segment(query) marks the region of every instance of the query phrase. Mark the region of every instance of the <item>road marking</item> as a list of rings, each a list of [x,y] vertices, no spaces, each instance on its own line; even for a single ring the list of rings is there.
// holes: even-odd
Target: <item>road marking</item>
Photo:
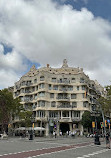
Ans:
[[[35,142],[38,144],[42,143],[45,144],[53,144],[57,145],[58,144],[62,146],[64,145],[69,146],[71,145],[69,144],[64,144],[56,143],[44,142]]]
[[[26,158],[33,158],[46,155],[50,155],[54,153],[64,152],[65,151],[70,150],[74,150],[79,148],[83,148],[88,146],[92,146],[92,144],[84,146],[82,146],[68,149],[64,150],[56,151],[48,153],[46,153],[34,156],[28,157]]]
[[[93,156],[99,154],[109,151],[111,149],[102,149],[104,150],[97,151],[90,154],[84,155],[80,157],[76,157],[79,158],[85,158]]]
[[[23,156],[21,157],[25,156],[23,157],[30,157],[28,158],[35,156],[33,157],[37,156],[35,157],[42,155],[54,153],[61,152],[63,151],[75,149],[85,147],[91,145],[91,143],[82,143],[78,144],[74,144],[67,146],[51,147],[53,148],[39,149],[35,150],[27,151],[24,152],[24,151],[17,153],[13,153],[9,155],[9,153],[6,157],[5,154],[0,156],[1,157],[10,158],[14,157],[12,158],[19,156],[17,157],[21,156],[19,157]]]

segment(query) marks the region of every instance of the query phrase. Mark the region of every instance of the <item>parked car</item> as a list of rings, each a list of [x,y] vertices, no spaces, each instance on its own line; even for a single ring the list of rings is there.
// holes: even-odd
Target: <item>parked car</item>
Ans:
[[[88,133],[87,138],[95,137],[95,134],[89,134]]]
[[[4,132],[3,134],[0,134],[1,139],[8,139],[8,135]]]

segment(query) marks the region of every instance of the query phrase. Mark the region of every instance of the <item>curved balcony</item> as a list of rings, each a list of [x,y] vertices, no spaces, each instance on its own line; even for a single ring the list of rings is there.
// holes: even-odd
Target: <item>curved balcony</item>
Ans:
[[[72,108],[72,105],[68,104],[70,105],[66,104],[67,105],[60,104],[62,105],[58,105],[57,108]]]
[[[64,96],[60,96],[56,97],[57,100],[62,101],[69,101],[70,99],[70,97]]]
[[[70,80],[66,79],[68,80],[63,80],[65,79],[61,80],[58,80],[57,83],[62,84],[66,84],[64,85],[70,84]]]

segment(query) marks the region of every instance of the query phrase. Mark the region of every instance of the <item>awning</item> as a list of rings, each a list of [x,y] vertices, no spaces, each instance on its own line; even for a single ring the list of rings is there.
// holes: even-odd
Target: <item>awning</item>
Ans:
[[[26,127],[28,128],[22,127],[18,127],[20,128],[16,128],[15,131],[19,131],[30,130],[41,131],[45,131],[45,128],[41,127],[33,127],[35,128],[31,127]]]
[[[15,131],[21,131],[19,130],[23,131],[27,129],[24,127],[18,127],[20,128],[16,128]]]
[[[33,130],[40,131],[45,131],[45,128],[41,127],[34,127]]]

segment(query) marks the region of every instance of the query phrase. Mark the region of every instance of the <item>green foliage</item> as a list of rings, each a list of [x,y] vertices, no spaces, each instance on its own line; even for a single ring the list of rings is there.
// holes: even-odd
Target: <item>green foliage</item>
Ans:
[[[21,103],[20,105],[20,100],[18,98],[14,99],[13,96],[12,92],[9,92],[8,89],[2,89],[4,90],[0,90],[0,121],[2,124],[3,127],[4,125],[9,123],[10,117],[12,117],[12,119],[17,115],[19,114],[22,108]]]
[[[111,111],[111,86],[107,86],[105,87],[106,89],[106,95],[104,99],[104,97],[100,97],[98,100],[98,102],[102,105],[102,109],[103,109],[105,115],[108,115]]]
[[[92,117],[90,112],[89,111],[85,111],[82,116],[82,121],[81,122],[84,128],[88,128],[92,126]]]
[[[32,122],[31,122],[33,118],[32,117],[33,112],[31,111],[22,111],[19,113],[19,117],[21,121],[21,126],[30,127],[32,126]]]

